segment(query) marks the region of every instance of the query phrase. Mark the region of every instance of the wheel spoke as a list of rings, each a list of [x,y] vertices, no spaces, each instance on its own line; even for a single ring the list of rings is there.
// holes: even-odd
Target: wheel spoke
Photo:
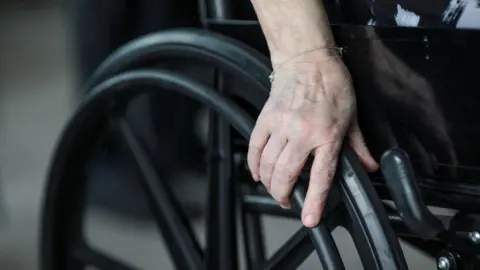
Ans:
[[[79,245],[73,248],[71,256],[77,261],[81,263],[86,266],[94,266],[100,269],[105,270],[115,269],[116,270],[131,270],[138,269],[115,260],[103,254],[98,251],[95,251],[85,245]]]
[[[338,217],[331,214],[340,214],[338,210],[341,205],[339,190],[334,186],[329,196],[327,205],[325,208],[322,223],[318,226],[312,229],[308,229],[310,238],[311,246],[315,249],[324,269],[333,269],[338,270],[344,268],[339,252],[331,235],[331,230],[335,228],[339,222]],[[254,211],[263,212],[258,210],[266,210],[270,212],[275,211],[284,211],[284,214],[289,213],[296,214],[297,219],[301,212],[305,198],[305,190],[303,186],[303,181],[300,181],[295,188],[292,198],[294,211],[280,210],[277,202],[267,195],[261,195],[253,191],[249,191],[250,194],[243,196],[244,203],[243,207]],[[291,261],[296,264],[298,258],[290,258],[289,250],[288,246],[283,250],[275,255],[280,257],[273,258],[268,262],[274,264],[280,260]],[[293,236],[290,243],[296,243]],[[284,258],[280,258],[282,256],[288,256]]]
[[[143,175],[140,179],[143,188],[147,196],[150,207],[153,214],[166,243],[169,247],[170,254],[179,269],[202,269],[202,252],[187,219],[172,194],[168,185],[164,182],[164,178],[160,177],[148,152],[137,138],[126,120],[122,118],[112,122],[117,125],[135,160],[139,168]]]
[[[260,265],[264,263],[265,259],[264,237],[263,232],[263,227],[261,222],[260,215],[256,213],[251,213],[242,209],[242,224],[244,241],[245,249],[245,253],[247,265],[247,269],[252,270],[256,269]]]
[[[294,212],[290,210],[281,208],[277,202],[269,195],[265,193],[262,193],[252,189],[243,192],[243,199],[242,205],[244,210],[253,213],[272,215],[274,216],[291,218],[298,219],[298,215]]]
[[[303,227],[296,232],[283,246],[279,248],[275,254],[269,259],[261,269],[297,269],[306,259],[314,250],[314,246],[310,238],[310,229]]]
[[[322,222],[316,227],[309,229],[311,240],[324,269],[327,270],[338,270],[345,269],[341,258],[332,236],[328,228],[329,223],[333,221],[329,214],[336,210],[339,205],[338,202],[339,197],[338,194],[337,189],[333,188],[329,196],[327,205],[325,208]],[[306,192],[303,183],[299,182],[296,186],[292,198],[294,208],[299,215],[301,215],[301,210],[304,204]]]
[[[265,247],[263,231],[263,227],[259,213],[250,211],[249,210],[242,199],[245,199],[243,189],[241,189],[240,194],[242,203],[240,204],[241,210],[242,228],[247,269],[252,270],[256,269],[265,262]],[[245,172],[243,169],[243,160],[237,155],[239,161],[235,167],[238,171],[238,175],[243,178],[245,176]],[[249,191],[254,190],[256,186],[251,182],[246,184],[244,188]]]
[[[236,179],[233,178],[232,169],[233,164],[232,160],[231,143],[230,138],[231,136],[229,123],[212,111],[210,111],[209,120],[208,166],[209,188],[209,204],[207,226],[207,240],[206,263],[206,269],[217,270],[227,269],[236,270],[238,265],[237,250],[236,209],[235,205],[237,192],[236,191]]]

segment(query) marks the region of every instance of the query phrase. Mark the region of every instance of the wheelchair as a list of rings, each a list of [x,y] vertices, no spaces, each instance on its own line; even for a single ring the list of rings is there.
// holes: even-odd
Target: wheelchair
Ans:
[[[480,33],[474,30],[401,28],[363,26],[351,21],[333,22],[333,31],[338,44],[345,48],[344,59],[353,76],[359,104],[359,117],[369,146],[376,157],[381,157],[381,168],[378,173],[366,174],[352,150],[344,146],[339,161],[336,177],[321,224],[313,229],[301,227],[270,258],[266,257],[261,215],[270,215],[298,219],[308,184],[308,171],[303,172],[292,196],[293,210],[283,209],[260,187],[252,182],[245,161],[247,141],[253,128],[255,119],[269,96],[271,66],[268,60],[268,51],[260,27],[248,2],[242,5],[234,0],[211,1],[201,0],[199,4],[204,29],[177,29],[151,34],[130,42],[112,54],[97,70],[87,84],[88,93],[63,130],[51,163],[43,208],[41,239],[41,268],[47,270],[77,270],[91,266],[101,269],[135,269],[103,254],[88,245],[83,234],[86,181],[85,168],[92,154],[92,148],[107,129],[115,129],[128,146],[135,164],[142,173],[141,185],[176,269],[239,270],[237,226],[242,227],[246,269],[296,269],[313,251],[317,254],[323,269],[346,269],[330,232],[338,227],[344,227],[351,235],[365,270],[409,269],[398,239],[402,239],[437,260],[437,268],[443,270],[480,269],[480,218],[480,185],[476,180],[480,158],[475,152],[479,148],[477,120],[478,71],[467,67],[480,59]],[[209,135],[207,157],[209,194],[206,248],[201,248],[186,217],[165,181],[149,150],[125,117],[126,105],[145,91],[173,91],[200,102],[209,108]],[[204,64],[215,69],[214,81],[210,85],[188,74],[161,68],[156,63],[180,60]],[[352,9],[334,1],[326,6],[330,13],[340,16]],[[457,212],[452,216],[434,215],[429,207],[451,208]]]

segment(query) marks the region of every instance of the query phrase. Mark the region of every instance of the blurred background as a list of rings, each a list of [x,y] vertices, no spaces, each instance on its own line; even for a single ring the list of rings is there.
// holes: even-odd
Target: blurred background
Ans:
[[[73,55],[71,49],[71,33],[64,8],[54,1],[34,0],[9,0],[0,2],[0,178],[1,187],[0,204],[1,213],[0,222],[0,269],[38,270],[38,236],[41,200],[44,187],[46,170],[49,162],[49,157],[61,129],[73,108],[71,101],[74,84],[74,63],[70,59]]]
[[[79,69],[76,61],[77,47],[71,13],[66,5],[70,1],[42,0],[2,0],[0,4],[0,193],[0,269],[10,270],[38,270],[39,234],[40,212],[46,174],[52,151],[62,128],[78,102],[78,83],[88,72]],[[127,172],[122,179],[110,169],[126,161],[98,167],[91,190],[92,206],[89,210],[87,222],[87,233],[89,242],[106,253],[136,266],[140,269],[172,269],[161,239],[146,209],[142,196],[129,178],[136,178]],[[200,238],[204,238],[203,213],[202,207],[206,195],[205,182],[200,171],[192,169],[172,176],[175,191],[190,200],[185,204]],[[300,227],[298,222],[269,218],[263,220],[267,229],[268,252],[272,253]],[[335,236],[348,269],[357,269],[359,259],[347,233],[337,229]],[[409,259],[411,269],[435,269],[435,263],[407,247],[405,252]],[[319,269],[318,259],[312,256],[301,269]],[[193,118],[198,130],[202,131],[202,113],[200,109]],[[80,8],[77,12],[86,12]]]

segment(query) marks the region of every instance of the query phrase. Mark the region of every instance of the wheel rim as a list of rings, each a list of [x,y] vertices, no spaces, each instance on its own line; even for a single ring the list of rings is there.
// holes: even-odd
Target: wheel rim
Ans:
[[[222,70],[250,83],[255,87],[243,89],[229,94],[239,97],[252,104],[259,112],[269,95],[270,83],[268,78],[271,72],[268,59],[262,54],[239,41],[225,36],[200,29],[182,29],[155,33],[135,40],[119,48],[100,65],[87,83],[86,88],[87,92],[95,86],[111,76],[135,66],[140,65],[146,60],[157,59],[163,61],[183,59],[194,60],[214,65]]]
[[[73,173],[65,162],[72,162],[73,159],[61,154],[72,153],[79,149],[72,149],[78,139],[78,135],[85,132],[78,132],[83,127],[91,127],[94,118],[103,120],[107,123],[117,123],[139,165],[148,181],[143,183],[157,207],[156,212],[165,214],[168,209],[157,209],[166,204],[154,200],[163,197],[167,193],[161,193],[165,187],[156,185],[158,178],[149,163],[146,153],[140,153],[143,151],[140,143],[136,139],[127,122],[112,113],[107,105],[113,103],[120,108],[124,106],[128,100],[141,92],[136,90],[145,85],[154,85],[162,89],[175,89],[179,91],[188,92],[193,97],[204,102],[219,113],[233,125],[243,136],[247,137],[253,127],[253,120],[234,103],[225,98],[213,90],[192,82],[186,77],[165,72],[148,71],[134,71],[116,76],[98,86],[69,124],[63,137],[63,142],[57,152],[50,176],[50,187],[58,190],[46,193],[61,195],[62,191],[60,180]],[[371,206],[359,205],[360,199],[364,199],[359,193],[365,192],[355,179],[359,179],[358,170],[353,168],[357,165],[342,161],[343,166],[352,167],[343,169],[349,178],[341,186],[347,198],[357,203],[349,204],[354,207],[350,211],[357,211],[357,217],[359,208],[366,208],[368,213],[363,212],[361,218],[355,220],[361,224],[366,236],[378,239],[366,239],[366,244],[375,247],[368,252],[374,255],[367,258],[369,263],[374,262],[376,268],[367,269],[389,269],[385,266],[395,267],[390,269],[397,269],[401,266],[393,256],[381,257],[378,252],[388,252],[392,255],[395,248],[388,245],[380,249],[378,243],[391,243],[375,230],[375,234],[368,228],[374,224],[375,229],[383,229],[379,218],[373,218],[374,222],[369,224],[367,216],[372,218]],[[91,251],[85,251],[85,246],[75,229],[79,229],[79,221],[74,219],[69,223],[77,226],[64,226],[69,229],[60,230],[64,235],[58,233],[54,236],[49,236],[65,243],[65,239],[75,244],[74,252],[68,252],[67,257],[83,254],[82,258],[86,258],[86,254],[90,254],[89,260],[101,256]],[[182,252],[189,255],[188,269],[200,269],[203,263],[202,255],[193,239],[185,236],[190,235],[189,228],[185,228],[182,240],[190,242],[182,247],[173,248],[175,252]],[[48,196],[46,208],[46,222],[43,228],[57,228],[62,226],[54,223],[60,221],[60,217],[64,216],[55,204],[56,198]],[[49,246],[45,250],[50,258],[58,258],[58,254],[52,254],[52,252],[59,252],[57,245],[53,251]],[[177,226],[182,223],[180,215],[176,218],[172,207],[168,213],[169,219],[178,219]],[[105,117],[99,118],[99,111],[94,108],[102,108]],[[331,237],[323,240],[330,247]],[[101,267],[100,263],[93,261],[88,263]],[[176,235],[173,233],[164,231],[164,235]],[[62,262],[68,265],[75,265],[71,262]],[[103,263],[113,260],[102,259]],[[108,116],[114,119],[107,122]],[[79,257],[74,257],[78,264]],[[352,185],[356,185],[356,192]],[[190,87],[197,88],[193,91]],[[67,183],[71,187],[73,183]],[[75,156],[79,157],[78,151]],[[341,160],[350,159],[346,157]],[[333,254],[339,252],[334,250]],[[51,183],[56,181],[56,185]],[[176,254],[171,254],[173,258]],[[334,259],[335,263],[340,263]],[[59,269],[53,267],[49,269]],[[186,256],[182,256],[185,260]]]
[[[68,165],[76,163],[78,169],[78,158],[87,156],[85,149],[80,149],[77,145],[92,146],[97,136],[77,138],[84,130],[101,130],[107,123],[111,123],[112,112],[118,112],[132,98],[141,92],[135,90],[139,85],[150,84],[162,89],[175,90],[200,101],[217,111],[247,139],[253,127],[253,120],[233,102],[215,91],[192,81],[187,77],[163,71],[145,70],[128,72],[113,77],[95,87],[69,123],[58,146],[50,172],[43,226],[43,252],[42,256],[44,269],[81,269],[81,263],[69,260],[72,256],[78,261],[78,256],[84,260],[97,260],[97,266],[103,269],[112,269],[102,267],[113,261],[87,247],[79,235],[80,214],[67,220],[62,220],[66,211],[59,209],[59,204],[69,200],[74,208],[81,210],[82,201],[81,194],[82,173],[78,170],[72,171]],[[355,156],[347,150],[341,160],[342,177],[346,179],[338,187],[339,192],[351,205],[343,208],[343,213],[357,217],[356,223],[344,224],[347,229],[357,235],[363,236],[363,249],[359,247],[366,269],[406,269],[405,262],[397,240],[389,225],[379,199],[362,170],[358,166]],[[324,228],[313,233],[306,229],[301,229],[269,260],[265,262],[262,252],[262,241],[257,240],[257,245],[249,245],[256,248],[258,258],[253,258],[255,252],[247,252],[249,269],[257,267],[275,268],[279,265],[284,267],[287,262],[293,265],[301,261],[316,247],[318,252],[322,253],[318,243],[326,244],[328,248],[323,254],[330,253],[330,258],[320,258],[325,269],[341,269],[343,265],[334,246],[328,231],[332,230],[335,222],[328,228]],[[191,260],[182,263],[181,256],[171,254],[179,269],[200,269],[203,264],[203,255],[192,237],[187,248],[173,248],[175,252],[191,255]],[[206,261],[207,269],[222,269],[222,263],[208,258],[215,257],[214,251],[221,252],[224,245],[237,243],[235,238],[222,243],[209,244],[210,250],[207,249]],[[114,120],[113,124],[118,124],[123,135],[130,145],[138,145],[137,149],[142,149],[125,120]],[[245,69],[245,66],[254,66],[259,64],[244,61],[242,66],[236,66],[231,63],[225,66],[236,68],[228,71],[235,73],[238,69],[247,70],[269,70],[265,66],[254,69]],[[247,224],[244,219],[250,219],[250,224],[258,223],[258,215],[244,207],[243,226]],[[223,260],[224,265],[229,264],[234,270],[236,259],[234,249],[229,248],[224,253],[231,256],[230,262]],[[254,83],[261,86],[259,92],[268,93],[268,82],[264,81]],[[244,93],[244,98],[255,106],[262,102],[257,98],[250,98]],[[368,227],[372,225],[384,233],[372,232]],[[76,196],[67,196],[65,191],[76,190]],[[260,226],[248,226],[258,230],[249,233],[258,235]],[[61,183],[62,179],[74,179],[68,185]],[[114,269],[131,269],[117,263]],[[186,226],[183,230],[185,235],[191,235],[190,229]],[[152,190],[162,189],[157,185],[156,189],[150,186],[154,181],[145,185]],[[317,236],[316,246],[308,239],[309,235],[313,240]],[[216,129],[225,129],[219,120]],[[73,244],[73,252],[64,248]],[[178,218],[180,224],[184,219],[180,213]],[[155,202],[155,195],[150,193],[150,199]],[[248,76],[251,82],[258,76]],[[328,268],[334,264],[340,268]],[[303,249],[293,248],[304,245]],[[236,168],[223,168],[230,171]],[[362,241],[354,238],[357,244]],[[368,215],[375,212],[374,217]],[[230,61],[219,57],[223,61]],[[57,258],[56,262],[50,258]],[[143,57],[149,56],[147,52]],[[71,153],[76,153],[74,158]]]

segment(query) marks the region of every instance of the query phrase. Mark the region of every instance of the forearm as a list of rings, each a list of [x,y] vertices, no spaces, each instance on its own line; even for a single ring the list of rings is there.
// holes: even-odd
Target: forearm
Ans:
[[[261,25],[263,31],[267,41],[273,63],[279,63],[294,55],[303,53],[305,51],[323,47],[327,48],[335,46],[326,12],[323,6],[322,0],[251,0]]]

